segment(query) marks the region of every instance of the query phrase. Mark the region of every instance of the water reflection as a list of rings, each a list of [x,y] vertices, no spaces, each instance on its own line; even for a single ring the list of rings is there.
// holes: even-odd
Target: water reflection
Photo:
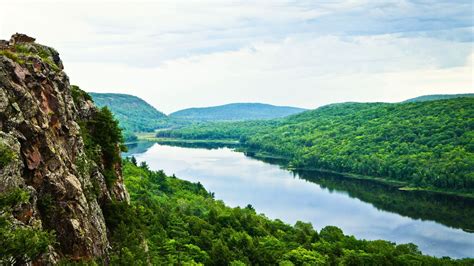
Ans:
[[[154,142],[148,142],[142,141],[140,142],[130,143],[126,145],[127,147],[127,152],[122,153],[122,157],[125,157],[123,158],[137,154],[143,153],[145,152],[155,144]]]
[[[362,180],[346,179],[340,176],[315,172],[304,172],[292,173],[274,165],[250,158],[241,153],[234,152],[227,148],[210,150],[165,146],[156,144],[145,152],[136,154],[138,161],[147,161],[152,169],[162,169],[169,174],[175,174],[180,178],[195,182],[199,181],[208,189],[215,192],[216,198],[221,199],[230,206],[245,206],[250,203],[259,212],[264,213],[271,218],[278,218],[291,224],[298,220],[309,221],[318,229],[328,225],[335,225],[340,227],[348,234],[367,239],[385,239],[399,243],[413,242],[418,245],[423,252],[437,256],[466,257],[474,255],[474,234],[465,231],[473,228],[473,200],[425,193],[401,191],[382,185]],[[447,226],[459,228],[466,230],[455,229]]]
[[[327,188],[331,191],[336,191],[347,192],[350,197],[356,198],[370,203],[377,208],[383,210],[393,212],[416,219],[429,220],[435,221],[451,227],[462,229],[467,232],[474,232],[474,199],[436,193],[432,193],[423,191],[401,191],[398,189],[387,185],[373,182],[366,180],[350,179],[342,177],[339,175],[309,171],[298,171],[297,173],[300,178],[316,183],[322,187]]]

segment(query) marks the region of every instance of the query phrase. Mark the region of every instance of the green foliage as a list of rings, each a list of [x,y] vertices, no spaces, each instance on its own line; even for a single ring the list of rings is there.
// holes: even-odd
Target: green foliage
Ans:
[[[36,57],[41,59],[44,63],[48,64],[51,69],[57,72],[61,71],[60,67],[54,62],[52,53],[53,49],[48,47],[37,44],[19,44],[14,46],[12,50],[1,50],[0,55],[4,55],[20,65],[24,65],[28,61],[29,57]]]
[[[319,233],[312,228],[311,224],[298,222],[293,227],[278,220],[273,221],[255,212],[251,206],[244,208],[229,208],[220,201],[215,200],[199,183],[192,183],[167,176],[161,171],[155,172],[149,170],[146,163],[139,167],[127,159],[123,164],[125,182],[131,197],[131,205],[116,202],[108,205],[105,211],[106,222],[110,232],[112,249],[111,256],[111,264],[124,264],[143,265],[147,264],[174,265],[306,265],[328,264],[336,265],[345,263],[362,262],[374,265],[404,265],[414,262],[423,264],[468,265],[473,260],[456,261],[448,259],[439,259],[422,255],[414,244],[395,245],[391,242],[358,240],[350,236],[345,236],[338,227],[325,227]]]
[[[22,227],[16,224],[12,223],[12,217],[11,213],[14,208],[19,205],[28,202],[29,198],[29,194],[25,191],[20,189],[16,189],[7,193],[0,194],[0,264],[4,265],[25,264],[36,259],[46,252],[48,251],[48,246],[54,244],[54,234],[32,227]]]
[[[429,101],[438,100],[449,99],[465,97],[474,97],[474,93],[468,93],[464,94],[446,94],[428,95],[420,96],[418,97],[406,100],[405,102],[416,102]]]
[[[123,144],[122,132],[118,125],[118,121],[114,119],[113,115],[107,107],[103,107],[96,113],[92,119],[81,121],[79,124],[81,128],[81,133],[84,143],[87,156],[92,160],[99,163],[103,163],[104,167],[104,174],[106,182],[109,187],[114,183],[117,178],[117,165],[121,164],[120,151],[126,151],[126,148]]]
[[[228,122],[195,123],[175,130],[163,130],[157,132],[156,137],[163,138],[172,138],[195,139],[220,140],[231,139],[245,141],[247,137],[258,132],[265,132],[278,125],[281,122],[277,120],[263,120],[259,121],[250,121]]]
[[[93,101],[91,96],[86,92],[79,88],[79,86],[73,85],[71,85],[70,90],[71,88],[71,93],[73,100],[76,105],[78,105],[78,102],[90,100],[88,101]]]
[[[4,168],[7,165],[15,158],[15,155],[11,149],[5,145],[1,143],[0,144],[0,169]]]
[[[123,94],[103,93],[90,93],[97,106],[102,107],[107,106],[112,112],[125,132],[130,132],[127,134],[131,134],[134,132],[151,132],[157,128],[168,127],[166,115],[160,112],[143,100],[135,96]]]
[[[28,192],[24,190],[20,189],[16,189],[14,190],[7,192],[9,193],[4,193],[0,194],[0,210],[4,211],[7,210],[7,211],[16,206],[20,204],[25,203],[29,200],[30,197]]]
[[[293,116],[279,121],[261,122],[261,126],[243,123],[225,123],[195,125],[176,130],[160,132],[160,136],[167,136],[194,139],[206,139],[229,138],[239,139],[248,150],[268,153],[289,159],[291,167],[305,169],[324,169],[398,181],[414,187],[468,193],[474,192],[474,98],[456,98],[456,99],[395,104],[381,103],[350,103],[329,105]]]
[[[127,143],[135,142],[139,140],[138,139],[136,135],[131,132],[127,131],[124,131],[123,134],[124,141]]]
[[[16,53],[12,52],[8,50],[0,50],[0,55],[5,56],[15,62],[21,65],[25,63],[25,60],[20,58],[20,56]]]
[[[170,114],[170,117],[180,119],[195,121],[240,121],[251,120],[272,119],[284,117],[305,111],[305,109],[283,106],[275,106],[267,104],[255,103],[234,103],[225,105],[211,107],[197,108],[191,108],[178,111]]]

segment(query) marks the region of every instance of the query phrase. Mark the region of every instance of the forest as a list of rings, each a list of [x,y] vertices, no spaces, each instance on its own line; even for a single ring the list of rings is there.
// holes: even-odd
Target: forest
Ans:
[[[241,208],[229,208],[221,201],[213,199],[213,193],[208,192],[200,183],[191,183],[166,174],[161,171],[151,171],[144,161],[138,167],[134,157],[123,160],[123,169],[126,186],[131,196],[131,206],[124,203],[112,203],[106,208],[105,215],[107,224],[111,231],[112,253],[110,263],[124,265],[168,264],[181,265],[312,265],[319,264],[336,265],[340,264],[351,265],[468,265],[473,263],[473,259],[453,260],[446,258],[436,258],[423,255],[414,244],[395,244],[384,240],[368,241],[345,235],[338,227],[328,226],[317,232],[310,223],[298,222],[292,227],[278,220],[270,220],[262,214],[257,214],[251,205]]]
[[[416,245],[409,243],[399,245],[383,240],[367,241],[346,235],[337,227],[329,226],[316,230],[310,223],[300,222],[290,225],[278,220],[271,220],[256,212],[252,206],[231,208],[215,198],[213,193],[206,190],[201,184],[180,180],[175,175],[169,176],[162,171],[151,171],[145,161],[138,164],[136,159],[132,157],[122,160],[122,169],[124,181],[131,198],[131,203],[112,201],[107,202],[103,208],[111,248],[107,257],[76,261],[72,258],[65,258],[59,264],[153,265],[161,264],[182,265],[415,265],[473,265],[473,259],[453,260],[449,258],[436,258],[422,254]],[[249,147],[260,148],[251,143],[263,139],[262,145],[271,145],[279,137],[284,151],[293,145],[308,132],[330,135],[336,141],[344,142],[333,136],[334,130],[328,127],[327,122],[339,129],[347,127],[345,134],[357,134],[357,128],[363,128],[372,139],[375,130],[361,124],[369,117],[373,118],[370,125],[376,125],[380,128],[389,127],[379,119],[394,113],[395,108],[398,117],[405,113],[403,122],[421,118],[423,104],[405,104],[401,106],[384,104],[350,104],[346,105],[335,105],[281,120],[244,122],[237,123],[238,127],[231,123],[213,124],[224,135],[214,135],[212,130],[197,136],[201,138],[213,138],[225,136],[236,138]],[[23,189],[0,194],[0,250],[4,251],[0,256],[0,263],[17,263],[33,261],[45,253],[50,245],[56,245],[55,232],[32,228],[22,229],[13,227],[11,217],[18,206],[31,201],[29,193]],[[79,122],[87,156],[94,161],[103,161],[107,186],[115,181],[116,177],[110,169],[121,160],[117,155],[117,148],[124,150],[120,127],[108,107],[99,110],[91,120]],[[435,138],[439,143],[433,144],[420,137],[413,137],[411,147],[419,148],[423,145],[455,145],[470,147],[472,139],[463,142],[467,128],[472,129],[471,102],[463,100],[450,100],[429,108],[437,108],[438,116],[451,130],[444,129],[445,134],[450,134],[451,138]],[[80,89],[76,88],[72,98],[88,97]],[[401,122],[391,116],[391,123],[398,123],[396,128],[403,132],[408,127],[400,127]],[[292,154],[266,148],[266,150],[287,156]],[[446,119],[452,116],[451,109],[455,109],[459,117]],[[313,123],[307,118],[320,119],[321,123]],[[299,134],[282,134],[289,129]],[[392,130],[386,129],[387,142]],[[347,116],[351,117],[355,124],[348,123]],[[193,125],[195,132],[203,125]],[[366,147],[358,143],[362,149],[368,149],[370,145]],[[458,134],[461,140],[456,139],[453,134]],[[430,133],[437,133],[432,127]],[[274,132],[271,139],[268,132]],[[353,146],[343,146],[343,150]],[[314,141],[310,136],[307,141]],[[96,153],[99,146],[101,153]],[[176,134],[170,131],[169,136]],[[312,127],[309,131],[304,127]]]
[[[182,120],[199,122],[197,121],[236,121],[257,120],[272,119],[284,117],[305,111],[305,109],[286,106],[277,106],[259,103],[234,103],[218,106],[195,108],[191,108],[180,110],[170,114],[168,117]]]
[[[136,141],[135,132],[150,132],[158,128],[164,127],[168,127],[168,121],[167,116],[156,109],[143,100],[135,96],[125,94],[107,93],[89,93],[90,97],[98,107],[108,107],[113,113],[115,118],[120,121],[120,125],[123,130],[124,139],[128,142]]]
[[[396,181],[414,188],[453,192],[472,195],[474,190],[474,97],[392,104],[388,103],[346,103],[329,105],[278,120],[262,121],[250,121],[234,123],[203,123],[172,130],[158,132],[158,137],[166,137],[188,139],[236,139],[249,151],[264,152],[287,158],[290,168],[305,169],[324,169]]]

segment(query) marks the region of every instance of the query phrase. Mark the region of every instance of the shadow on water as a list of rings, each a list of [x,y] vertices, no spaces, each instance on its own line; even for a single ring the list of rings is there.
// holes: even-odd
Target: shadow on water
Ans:
[[[437,193],[422,191],[401,191],[396,187],[381,183],[369,180],[349,178],[342,175],[317,171],[310,171],[296,170],[292,173],[297,177],[320,186],[327,189],[331,192],[336,192],[345,193],[351,197],[371,204],[378,209],[394,213],[414,219],[418,219],[430,221],[434,221],[447,226],[460,229],[470,233],[474,233],[474,199]],[[210,149],[216,149],[226,147],[233,148],[237,147],[218,143],[196,143],[175,142],[171,143],[159,143],[163,145],[183,147],[187,148]],[[129,146],[129,152],[123,154],[124,157],[145,152],[155,143],[152,142],[146,142],[133,144]],[[287,162],[283,159],[266,157],[259,157],[252,153],[244,153],[250,158],[285,168]]]

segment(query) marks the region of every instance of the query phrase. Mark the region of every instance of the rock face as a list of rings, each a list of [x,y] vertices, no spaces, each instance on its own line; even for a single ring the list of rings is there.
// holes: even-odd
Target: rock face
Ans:
[[[17,33],[13,35],[12,36],[9,43],[10,46],[13,46],[17,44],[24,43],[33,43],[35,40],[36,39],[24,34]]]
[[[10,151],[14,155],[4,165],[0,165],[0,193],[16,188],[29,190],[33,200],[26,211],[26,217],[16,217],[24,227],[39,223],[45,229],[55,231],[58,245],[51,249],[56,258],[83,259],[95,257],[106,257],[108,246],[107,232],[102,209],[108,201],[128,201],[128,195],[122,181],[120,163],[116,166],[118,178],[113,185],[107,186],[104,180],[102,165],[91,160],[87,157],[78,121],[90,119],[98,110],[91,101],[83,98],[73,99],[67,75],[62,71],[63,66],[58,54],[54,49],[34,43],[34,39],[25,35],[15,35],[9,43],[1,40],[0,53],[0,145]]]

